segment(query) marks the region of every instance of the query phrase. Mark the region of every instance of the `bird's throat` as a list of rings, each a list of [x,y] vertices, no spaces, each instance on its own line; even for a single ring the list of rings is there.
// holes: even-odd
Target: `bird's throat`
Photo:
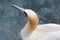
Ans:
[[[25,28],[24,32],[25,30],[25,34],[30,35],[32,32],[33,34],[33,30],[34,32],[37,27],[38,23],[38,18],[32,18],[34,19],[29,19],[27,23],[27,25],[26,23],[24,30]]]

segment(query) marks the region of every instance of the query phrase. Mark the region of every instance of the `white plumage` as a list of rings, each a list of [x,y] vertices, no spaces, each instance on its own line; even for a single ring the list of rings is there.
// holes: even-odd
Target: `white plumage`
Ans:
[[[33,30],[35,31],[33,32],[28,36],[27,35],[26,37],[27,33],[26,34],[23,35],[23,33],[26,31],[22,32],[22,34],[23,36],[25,35],[25,39],[24,37],[21,38],[24,40],[60,40],[60,25],[56,24],[52,24],[50,23],[48,24],[38,25],[36,29],[37,30]],[[23,29],[22,28],[22,30],[23,30]]]
[[[60,40],[60,25],[58,24],[51,24],[53,23],[46,24],[38,25],[38,21],[39,22],[37,14],[32,10],[28,9],[24,9],[12,4],[11,5],[21,11],[23,12],[21,13],[24,13],[27,17],[28,20],[26,25],[25,26],[21,31],[20,33],[22,40]]]

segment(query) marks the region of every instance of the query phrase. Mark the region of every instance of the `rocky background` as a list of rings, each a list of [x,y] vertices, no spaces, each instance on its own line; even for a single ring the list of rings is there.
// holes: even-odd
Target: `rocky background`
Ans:
[[[23,14],[16,10],[15,8],[11,7],[10,3],[13,3],[19,6],[27,9],[31,9],[35,11],[38,15],[39,19],[39,24],[53,23],[55,23],[60,24],[60,0],[0,0],[0,40],[21,40],[20,36],[19,33],[20,35],[20,30],[23,28],[27,21],[27,17],[26,19],[24,15],[23,17]]]

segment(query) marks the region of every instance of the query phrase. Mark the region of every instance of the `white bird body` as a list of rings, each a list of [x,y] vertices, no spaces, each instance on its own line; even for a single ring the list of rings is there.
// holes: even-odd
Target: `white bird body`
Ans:
[[[60,40],[56,38],[60,38],[60,25],[56,24],[48,23],[50,24],[46,24],[38,25],[35,31],[33,32],[28,36],[26,36],[27,35],[29,34],[27,32],[26,34],[23,33],[26,31],[24,30],[25,31],[21,34],[24,34],[23,36],[22,37],[23,40],[55,40],[53,39],[58,40]],[[25,37],[23,37],[24,35],[25,35]]]
[[[60,40],[60,31],[56,31],[58,32],[52,32],[48,34],[47,34],[40,39],[38,37],[38,40]]]
[[[22,40],[60,40],[60,25],[58,24],[54,24],[50,23],[48,24],[38,25],[39,20],[37,14],[32,10],[28,9],[24,9],[12,4],[12,6],[16,8],[20,11],[22,11],[22,14],[23,12],[26,16],[28,20],[26,25],[25,26],[21,31],[20,33]]]

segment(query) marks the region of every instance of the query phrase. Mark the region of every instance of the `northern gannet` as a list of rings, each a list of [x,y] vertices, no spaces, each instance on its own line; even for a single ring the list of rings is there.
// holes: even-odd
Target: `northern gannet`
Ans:
[[[16,6],[18,5],[11,4],[12,6],[24,14],[25,14],[28,20],[25,26],[20,32],[20,33],[22,40],[60,40],[60,25],[58,24],[51,24],[53,23],[46,24],[38,25],[39,20],[37,14],[37,13],[30,9],[26,9]]]

